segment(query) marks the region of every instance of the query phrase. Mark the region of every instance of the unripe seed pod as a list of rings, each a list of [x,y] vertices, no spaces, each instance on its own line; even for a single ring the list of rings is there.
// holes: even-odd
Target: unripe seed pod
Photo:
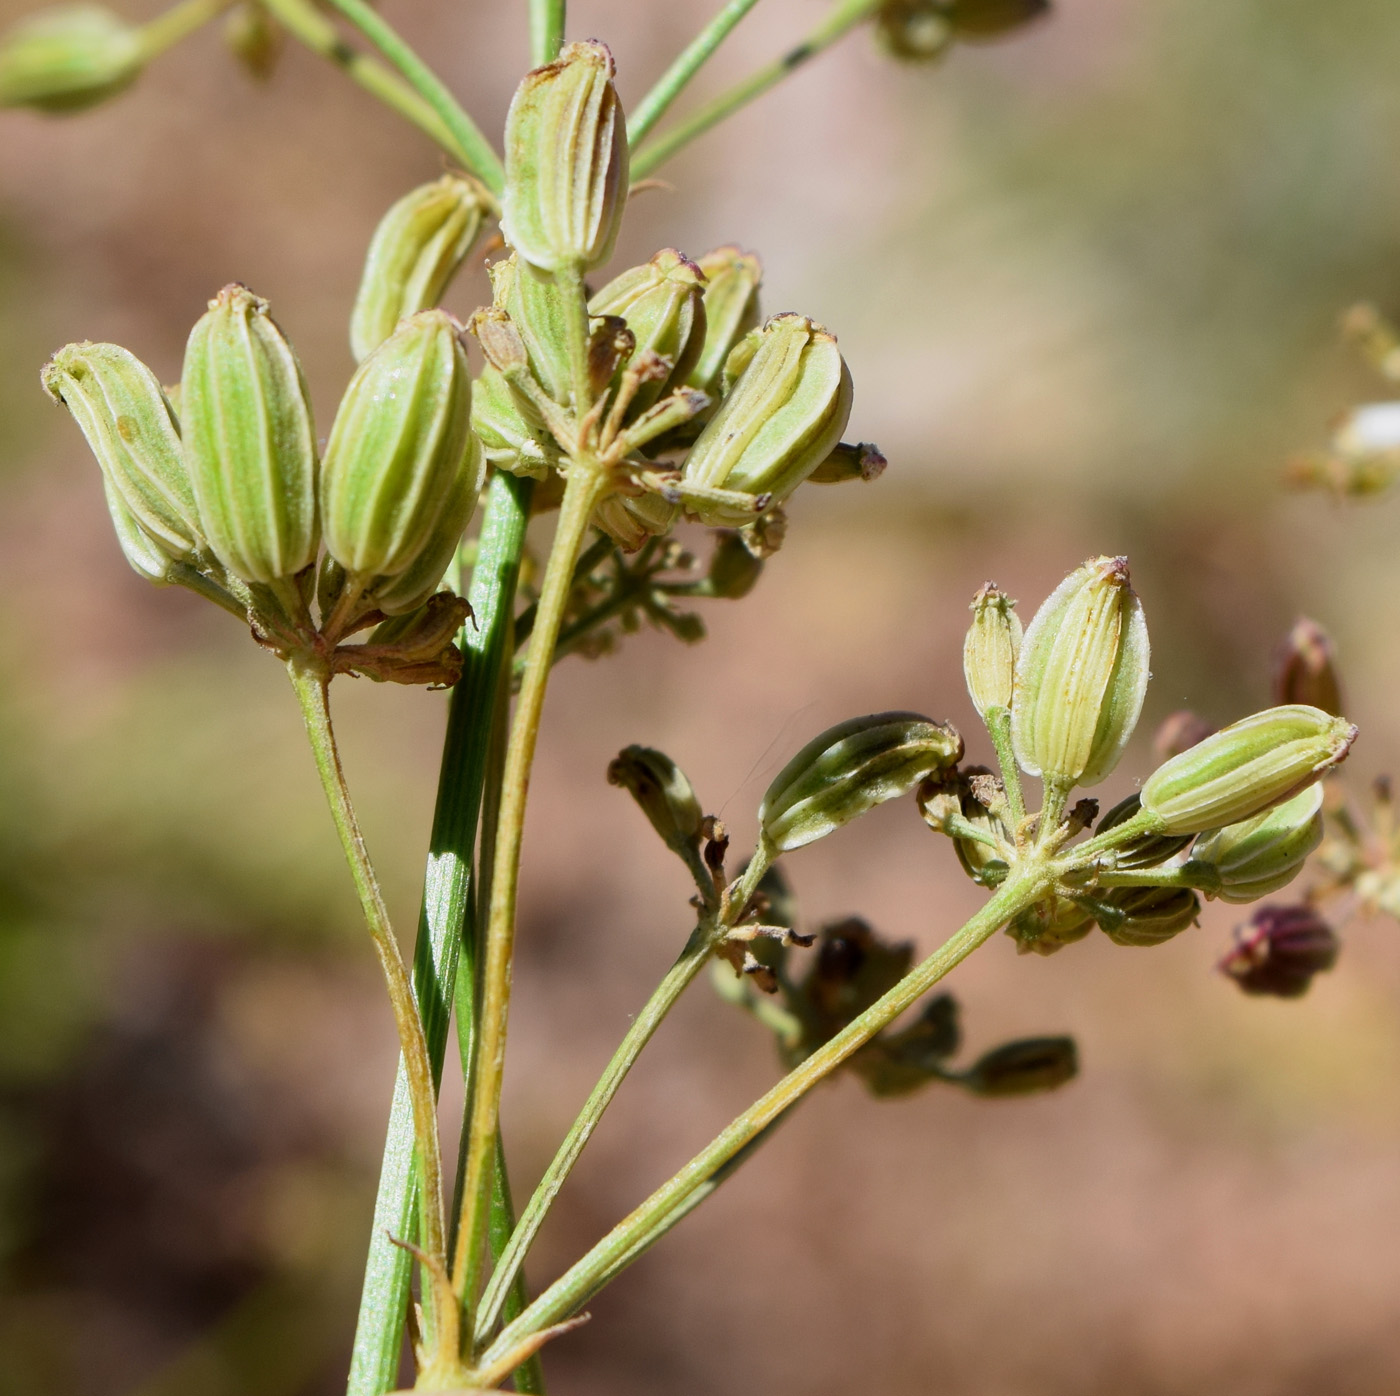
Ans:
[[[636,552],[649,538],[666,534],[675,522],[679,508],[653,493],[646,492],[635,496],[618,493],[606,497],[594,508],[594,523],[616,541],[625,552]],[[699,639],[703,635],[697,634],[692,638]]]
[[[260,82],[267,82],[273,75],[285,44],[286,30],[258,0],[246,0],[230,12],[223,27],[222,35],[225,45],[248,74]]]
[[[776,852],[791,851],[828,834],[878,804],[910,793],[931,771],[956,764],[963,752],[962,739],[952,727],[911,713],[893,712],[855,718],[834,726],[806,745],[782,770],[769,787],[758,809],[764,841]]]
[[[653,404],[670,384],[685,383],[704,345],[705,313],[702,303],[704,276],[700,268],[675,249],[662,249],[645,265],[626,270],[594,295],[589,302],[590,316],[621,316],[635,340],[633,358],[649,352],[671,363],[671,372],[665,379],[656,379],[640,385],[625,416],[631,421]]]
[[[1190,888],[1168,887],[1134,887],[1112,889],[1103,895],[1106,905],[1122,915],[1121,919],[1104,916],[1100,923],[1103,930],[1116,944],[1127,946],[1154,946],[1170,939],[1196,922],[1201,909],[1198,895]]]
[[[678,854],[698,846],[704,816],[692,786],[687,777],[669,757],[655,749],[635,745],[625,748],[610,764],[607,771],[608,783],[627,789],[666,845]]]
[[[623,112],[613,82],[615,67],[608,47],[593,40],[566,45],[556,61],[528,73],[515,93],[507,116],[502,230],[509,244],[527,261],[543,271],[587,271],[609,258],[620,226],[628,184],[628,149]]]
[[[472,387],[472,427],[485,449],[485,457],[491,464],[515,474],[542,479],[558,461],[558,452],[549,433],[543,430],[535,412],[514,393],[499,370],[488,365]]]
[[[192,330],[187,346],[182,377],[184,452],[204,532],[216,556],[230,572],[249,582],[268,583],[298,573],[315,559],[319,539],[316,500],[316,444],[309,398],[296,354],[269,314],[267,302],[236,283],[224,288]]]
[[[568,323],[560,290],[548,275],[536,271],[530,264],[513,256],[490,266],[495,307],[505,311],[526,352],[529,369],[546,393],[558,403],[568,404],[572,389],[571,366],[568,350]]]
[[[1158,768],[1141,788],[1142,808],[1158,816],[1162,833],[1191,833],[1242,822],[1302,791],[1347,757],[1358,730],[1346,721],[1302,704],[1270,708],[1225,728]]]
[[[485,195],[473,181],[450,173],[403,196],[385,213],[372,238],[351,319],[350,342],[356,362],[362,361],[391,335],[402,319],[436,306],[447,284],[460,267],[480,234],[486,211]]]
[[[98,461],[109,487],[147,538],[171,558],[184,559],[202,545],[194,494],[182,452],[178,422],[153,372],[127,350],[112,344],[81,343],[64,346],[44,368],[41,380],[49,393],[68,407]]]
[[[1334,715],[1340,715],[1342,706],[1333,646],[1325,630],[1316,622],[1300,617],[1275,655],[1274,698],[1281,704],[1305,704]]]
[[[840,439],[850,414],[853,392],[851,378],[832,334],[805,317],[786,313],[770,319],[758,334],[754,352],[720,407],[692,447],[684,464],[684,484],[696,490],[686,503],[707,524],[724,526],[747,523],[758,509],[705,498],[704,490],[731,491],[780,504],[823,462]]]
[[[440,511],[429,539],[415,559],[404,571],[375,583],[368,595],[379,609],[392,616],[411,612],[426,604],[438,589],[461,544],[466,529],[476,508],[485,473],[484,455],[475,436],[469,433],[466,457],[450,495]]]
[[[327,551],[352,575],[392,577],[408,568],[436,533],[438,521],[469,463],[471,380],[459,325],[442,310],[425,310],[408,318],[358,369],[342,398],[325,451],[320,480],[322,527]]]
[[[875,16],[877,42],[890,56],[913,62],[929,62],[942,56],[954,44],[954,30],[945,5],[934,4],[932,0],[886,0]]]
[[[1045,1037],[1013,1041],[985,1054],[976,1061],[963,1078],[964,1087],[977,1095],[998,1097],[1052,1090],[1072,1080],[1078,1073],[1077,1053],[1074,1040],[1068,1037]]]
[[[1323,838],[1322,786],[1315,783],[1297,795],[1249,819],[1203,834],[1193,849],[1192,864],[1203,863],[1215,869],[1222,881],[1217,895],[1226,902],[1247,903],[1276,892],[1293,880]]]
[[[1033,953],[1047,957],[1087,936],[1093,930],[1094,920],[1091,914],[1069,898],[1053,894],[1019,914],[1007,928],[1007,934],[1016,940],[1019,954]]]
[[[126,559],[136,573],[156,585],[169,585],[172,559],[143,529],[109,479],[104,477],[103,484],[106,501],[119,544]]]
[[[707,571],[708,594],[727,599],[740,599],[749,594],[758,581],[764,566],[763,560],[755,556],[746,545],[741,535],[733,531],[725,530],[718,533]]]
[[[130,85],[140,73],[146,59],[139,30],[103,6],[81,4],[40,11],[15,26],[0,42],[0,106],[28,106],[52,113],[75,111],[99,103]]]
[[[989,582],[981,588],[972,602],[973,620],[965,639],[963,659],[967,688],[978,713],[983,719],[992,708],[1010,710],[1012,703],[1016,659],[1022,638],[1022,625],[1014,610],[1015,602]]]
[[[734,346],[760,324],[759,289],[762,278],[762,265],[755,255],[742,252],[737,246],[724,246],[704,255],[697,264],[705,279],[704,298],[704,337],[701,349],[685,380],[691,386],[715,397],[724,364]]]
[[[1013,746],[1021,768],[1052,786],[1093,785],[1111,773],[1138,720],[1149,676],[1149,645],[1141,604],[1131,588],[1126,558],[1102,557],[1089,562],[1068,577],[1042,605],[1025,634],[1017,659],[1012,719]]]

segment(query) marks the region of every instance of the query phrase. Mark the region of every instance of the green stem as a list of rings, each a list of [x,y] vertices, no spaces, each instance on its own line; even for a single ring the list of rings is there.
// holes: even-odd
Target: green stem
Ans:
[[[305,0],[261,0],[264,5],[291,34],[308,48],[339,67],[351,80],[416,126],[454,158],[465,162],[465,153],[460,150],[449,128],[444,125],[432,108],[390,70],[373,57],[358,51],[344,40],[330,21]]]
[[[529,10],[532,64],[537,67],[553,62],[561,46],[565,27],[566,11],[566,0],[529,0]]]
[[[596,540],[582,553],[575,566],[573,580],[575,587],[596,568],[600,563],[617,549],[617,543],[609,536],[601,532]],[[515,631],[515,643],[517,650],[522,649],[533,629],[538,605],[533,604],[521,612],[517,619]]]
[[[872,1006],[800,1064],[546,1290],[515,1322],[505,1327],[482,1359],[483,1365],[506,1352],[528,1334],[535,1333],[568,1316],[595,1291],[598,1277],[617,1273],[620,1264],[644,1242],[648,1244],[681,1213],[690,1198],[818,1082],[827,1076],[1012,918],[1043,895],[1053,881],[1053,868],[1039,862],[1014,872],[988,902],[961,929]]]
[[[1177,868],[1161,869],[1129,869],[1118,872],[1100,872],[1093,875],[1093,887],[1132,887],[1136,886],[1185,888],[1212,893],[1220,891],[1221,877],[1217,868],[1204,861],[1189,860]]]
[[[528,661],[507,751],[493,872],[493,889],[485,940],[479,1028],[470,1083],[471,1105],[462,1206],[453,1266],[453,1280],[466,1320],[464,1332],[469,1333],[480,1278],[502,1083],[513,952],[517,891],[525,806],[554,646],[571,589],[573,569],[596,503],[606,485],[606,476],[590,463],[574,460],[567,483],[554,542],[546,568]]]
[[[665,1017],[709,958],[713,935],[704,928],[697,928],[630,1028],[594,1088],[526,1206],[483,1294],[476,1321],[476,1342],[485,1342],[496,1324],[509,1289],[557,1195],[626,1076]]]
[[[139,36],[144,58],[149,61],[209,23],[232,4],[234,0],[184,0],[140,27]]]
[[[452,136],[458,157],[470,172],[475,175],[495,194],[500,195],[504,186],[504,172],[499,158],[477,126],[438,77],[384,19],[364,0],[329,0],[330,5],[362,34],[403,77],[437,116]]]
[[[758,0],[729,0],[728,4],[710,22],[677,58],[636,107],[628,119],[628,136],[631,147],[635,149],[665,113],[675,99],[733,29],[753,8]]]
[[[491,479],[469,594],[475,617],[462,634],[463,675],[451,696],[414,958],[414,986],[421,1009],[435,1080],[440,1078],[472,884],[472,862],[490,732],[489,716],[502,664],[510,653],[515,590],[534,483],[502,472]],[[402,1062],[389,1122],[349,1381],[347,1396],[379,1396],[396,1386],[412,1260],[387,1237],[415,1235],[416,1186],[412,1160],[412,1119]]]
[[[420,1211],[422,1251],[440,1266],[445,1263],[444,1225],[440,1149],[437,1130],[435,1074],[408,971],[396,941],[346,785],[330,720],[327,676],[294,655],[286,665],[297,695],[318,771],[370,934],[381,964],[398,1031],[412,1113],[418,1172],[422,1189]],[[450,1339],[456,1313],[448,1305],[448,1312],[436,1314],[443,1341]]]
[[[802,43],[709,103],[687,120],[640,149],[631,161],[631,174],[634,182],[647,176],[682,148],[770,89],[873,15],[884,0],[839,0],[826,19],[814,29]]]
[[[994,706],[985,713],[985,722],[996,753],[1004,787],[1013,822],[1013,830],[1018,831],[1027,814],[1018,765],[1015,757],[1011,735],[1011,716],[1009,708]]]
[[[569,266],[556,272],[554,279],[561,301],[571,369],[574,422],[579,425],[592,404],[588,368],[589,332],[588,295],[582,270],[579,266]],[[580,443],[573,442],[570,447],[576,451]]]

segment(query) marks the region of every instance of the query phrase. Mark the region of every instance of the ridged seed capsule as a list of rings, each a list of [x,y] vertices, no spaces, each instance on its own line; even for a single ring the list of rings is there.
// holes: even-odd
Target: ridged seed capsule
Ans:
[[[1358,730],[1346,720],[1305,705],[1289,705],[1264,710],[1219,731],[1157,769],[1141,788],[1142,809],[1157,816],[1161,833],[1191,833],[1240,823],[1300,792],[1346,758]]]
[[[183,456],[178,423],[154,373],[127,350],[112,344],[84,343],[64,346],[45,367],[41,377],[46,390],[69,409],[102,469],[111,496],[118,498],[131,520],[168,558],[183,560],[203,544],[194,494]]]
[[[556,61],[528,73],[515,93],[507,116],[502,231],[508,243],[527,261],[543,271],[588,270],[608,260],[619,230],[628,184],[628,149],[623,112],[613,82],[615,67],[608,47],[593,40],[566,45]]]
[[[450,173],[403,196],[385,213],[372,238],[351,319],[350,346],[357,362],[362,361],[391,335],[403,318],[436,306],[448,283],[464,261],[481,232],[486,211],[484,195],[474,182]]]
[[[0,42],[0,106],[28,106],[52,113],[76,111],[98,103],[124,90],[140,73],[146,59],[140,31],[103,6],[82,4],[43,10],[16,25]]]
[[[465,472],[481,458],[470,433],[471,380],[460,327],[445,311],[427,310],[409,317],[357,370],[341,401],[325,451],[320,480],[322,527],[327,550],[353,577],[394,577],[414,563],[435,533],[439,519]]]
[[[686,457],[681,492],[689,509],[710,526],[734,526],[749,522],[764,508],[782,503],[826,458],[839,441],[850,414],[853,392],[850,375],[832,334],[804,316],[785,314],[772,317],[757,334],[747,364]]]
[[[316,498],[317,448],[309,398],[296,354],[269,314],[268,303],[241,285],[226,286],[192,330],[187,346],[181,385],[185,458],[199,508],[200,520],[213,551],[228,570],[245,581],[269,583],[301,571],[315,559],[319,540]]]
[[[1226,902],[1247,903],[1274,893],[1290,883],[1323,839],[1322,786],[1316,783],[1299,794],[1247,820],[1205,833],[1196,842],[1191,862],[1209,865],[1220,877],[1219,897]]]
[[[685,380],[692,387],[716,397],[722,368],[733,347],[760,324],[759,290],[762,278],[762,265],[756,256],[727,245],[702,256],[697,264],[705,279],[703,302],[705,331],[701,349]]]
[[[1022,769],[1054,786],[1093,785],[1111,773],[1138,720],[1149,676],[1149,645],[1141,604],[1131,586],[1126,558],[1103,557],[1090,561],[1069,576],[1041,606],[1024,635],[1017,661],[1012,717],[1013,746]]]
[[[907,794],[933,771],[956,764],[963,752],[962,739],[952,727],[909,713],[894,712],[855,718],[834,726],[806,745],[782,770],[769,786],[759,809],[759,818],[765,843],[776,852],[787,852],[819,839],[881,803]]]
[[[643,383],[638,389],[626,414],[629,421],[654,404],[670,384],[685,382],[701,352],[705,331],[705,312],[702,305],[704,276],[700,268],[675,249],[664,249],[645,264],[625,271],[595,294],[589,301],[589,314],[594,317],[615,316],[622,318],[635,340],[633,362],[648,352],[667,361],[672,366],[669,375]]]
[[[690,781],[670,757],[655,749],[635,745],[625,748],[610,764],[607,771],[608,783],[627,789],[666,845],[678,854],[699,843],[703,813]]]
[[[1014,610],[1015,603],[989,581],[977,594],[972,603],[973,620],[965,639],[963,658],[967,688],[979,716],[985,717],[991,709],[1009,710],[1012,705],[1015,665],[1022,638],[1022,625]]]
[[[1104,894],[1105,905],[1118,915],[1103,914],[1100,918],[1101,929],[1118,945],[1148,947],[1163,943],[1194,924],[1198,919],[1201,908],[1197,893],[1189,888],[1145,886],[1113,889]]]

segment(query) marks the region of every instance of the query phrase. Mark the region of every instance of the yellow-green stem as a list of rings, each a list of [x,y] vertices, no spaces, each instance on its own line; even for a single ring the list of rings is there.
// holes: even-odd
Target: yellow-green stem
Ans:
[[[209,23],[232,4],[234,0],[184,0],[140,27],[139,36],[144,56],[147,61],[157,56]]]
[[[286,666],[301,708],[315,762],[368,929],[383,971],[402,1051],[413,1114],[421,1180],[421,1248],[429,1260],[446,1267],[440,1152],[433,1070],[408,971],[393,931],[351,800],[338,753],[328,705],[328,680],[325,672],[294,655]],[[440,1344],[456,1349],[456,1307],[448,1305],[449,1312],[435,1314]]]
[[[525,672],[507,750],[492,876],[492,894],[485,938],[480,1021],[476,1039],[461,1212],[452,1275],[464,1317],[463,1332],[470,1335],[481,1270],[502,1085],[513,954],[518,879],[524,819],[531,772],[555,643],[572,587],[573,570],[595,506],[606,484],[606,476],[588,461],[572,461],[555,537],[546,569]]]

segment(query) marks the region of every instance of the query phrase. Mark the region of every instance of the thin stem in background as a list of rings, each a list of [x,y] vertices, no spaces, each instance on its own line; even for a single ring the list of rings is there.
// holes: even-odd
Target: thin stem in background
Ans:
[[[448,1031],[448,1011],[457,981],[458,958],[470,903],[472,863],[490,733],[490,719],[499,670],[513,650],[514,598],[533,482],[501,472],[494,476],[488,489],[476,561],[468,594],[475,615],[462,634],[463,676],[451,695],[414,961],[415,983],[435,1079],[440,1078]],[[412,1128],[402,1064],[391,1111],[348,1387],[348,1396],[380,1396],[396,1386],[411,1271],[410,1258],[387,1238],[413,1236],[416,1200],[412,1153]]]
[[[517,888],[524,818],[534,754],[557,634],[572,588],[573,570],[597,500],[608,482],[603,471],[575,459],[567,483],[541,592],[525,675],[507,749],[493,871],[492,899],[485,940],[478,1035],[470,1080],[472,1097],[462,1204],[452,1275],[469,1336],[481,1272],[502,1083],[514,940]]]
[[[715,99],[681,124],[651,141],[636,153],[631,162],[631,175],[634,182],[644,178],[682,148],[767,91],[869,18],[879,7],[883,0],[839,0],[827,18],[811,32],[805,40],[787,53]]]
[[[291,34],[308,48],[334,64],[365,90],[419,128],[452,157],[465,163],[466,155],[432,108],[392,71],[370,55],[360,52],[347,43],[329,20],[305,0],[261,0],[266,8]]]
[[[365,37],[402,76],[435,113],[454,138],[462,164],[498,196],[504,188],[504,174],[500,159],[478,127],[441,80],[384,19],[364,0],[328,0],[331,6]]]
[[[144,58],[149,61],[204,26],[230,7],[234,0],[184,0],[140,27],[139,36]]]
[[[1042,867],[1013,874],[974,917],[876,1003],[794,1069],[554,1283],[515,1322],[505,1327],[481,1360],[484,1365],[508,1352],[528,1334],[541,1331],[571,1314],[595,1292],[602,1280],[610,1278],[686,1213],[688,1201],[810,1089],[839,1066],[1019,912],[1042,895],[1054,877]]]
[[[423,1252],[441,1266],[445,1257],[444,1221],[434,1071],[408,971],[396,941],[344,778],[329,713],[326,675],[309,668],[296,656],[288,660],[288,672],[298,697],[317,769],[349,867],[365,920],[381,964],[398,1032],[412,1114],[417,1170],[421,1188],[419,1215]],[[449,1317],[455,1321],[455,1311],[450,1304],[438,1317],[445,1330],[440,1334],[444,1341],[451,1338]]]
[[[531,63],[537,68],[553,61],[562,45],[566,19],[566,0],[529,0],[529,10],[531,45]]]
[[[660,1024],[710,956],[711,934],[704,928],[695,929],[682,952],[634,1021],[588,1098],[526,1206],[483,1294],[476,1321],[476,1342],[485,1342],[501,1314],[506,1298],[535,1237],[559,1191],[626,1076]]]
[[[730,0],[727,4],[676,59],[628,117],[628,136],[631,147],[635,149],[665,113],[675,99],[733,29],[754,7],[758,0]]]

